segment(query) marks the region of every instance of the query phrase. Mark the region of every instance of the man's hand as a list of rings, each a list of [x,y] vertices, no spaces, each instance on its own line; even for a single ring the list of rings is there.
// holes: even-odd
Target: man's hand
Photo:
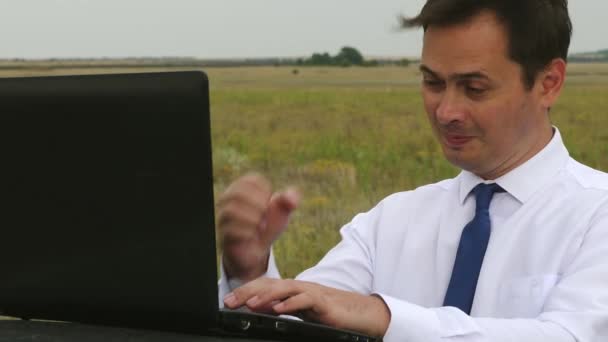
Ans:
[[[317,322],[338,328],[356,331],[372,336],[382,336],[386,333],[390,320],[390,311],[382,299],[376,295],[367,296],[322,286],[314,283],[291,280],[281,280],[266,278],[260,278],[235,290],[224,298],[225,306],[231,309],[235,309],[245,305],[252,311],[280,314],[298,315],[306,320]]]
[[[238,179],[228,187],[218,202],[218,225],[223,251],[223,265],[229,277],[236,277],[244,281],[249,281],[257,278],[265,273],[271,245],[287,226],[289,216],[299,203],[299,193],[294,189],[289,189],[282,193],[273,194],[270,183],[262,176],[255,174],[251,174]]]

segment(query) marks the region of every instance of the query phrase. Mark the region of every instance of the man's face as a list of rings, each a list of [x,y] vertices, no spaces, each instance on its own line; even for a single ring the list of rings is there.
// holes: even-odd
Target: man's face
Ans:
[[[540,103],[540,93],[538,85],[528,92],[523,82],[521,66],[508,58],[508,38],[505,29],[491,12],[483,12],[465,23],[444,27],[428,27],[425,33],[421,67],[423,77],[422,92],[427,114],[447,159],[453,164],[487,179],[494,179],[520,165],[543,148],[551,137],[551,127],[547,113]]]

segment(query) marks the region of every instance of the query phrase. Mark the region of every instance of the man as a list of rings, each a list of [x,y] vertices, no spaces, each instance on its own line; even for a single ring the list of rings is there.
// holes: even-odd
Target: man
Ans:
[[[314,267],[300,274],[296,280],[279,280],[270,246],[287,224],[288,215],[298,204],[298,194],[292,190],[271,195],[270,185],[260,176],[250,175],[233,182],[219,201],[219,228],[223,238],[223,273],[220,286],[225,307],[236,308],[246,305],[250,310],[299,315],[306,319],[384,337],[386,341],[487,341],[550,342],[603,341],[608,337],[608,175],[582,165],[570,158],[557,128],[551,126],[549,113],[563,88],[571,29],[566,0],[428,0],[418,17],[404,21],[407,26],[422,26],[425,31],[421,64],[423,97],[428,118],[448,161],[464,170],[455,178],[389,196],[367,213],[360,214],[341,229],[342,241]]]

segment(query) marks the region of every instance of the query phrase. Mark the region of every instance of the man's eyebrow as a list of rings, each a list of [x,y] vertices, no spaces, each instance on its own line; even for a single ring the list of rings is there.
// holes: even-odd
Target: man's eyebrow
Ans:
[[[458,81],[462,80],[479,79],[489,80],[488,76],[482,72],[478,71],[474,71],[476,72],[461,73],[450,75],[449,79]],[[419,68],[422,73],[428,74],[434,78],[441,78],[437,73],[425,65],[421,64]]]
[[[440,78],[437,74],[437,73],[430,69],[430,68],[423,64],[421,64],[419,68],[419,70],[423,73],[428,74],[433,77],[436,78]]]

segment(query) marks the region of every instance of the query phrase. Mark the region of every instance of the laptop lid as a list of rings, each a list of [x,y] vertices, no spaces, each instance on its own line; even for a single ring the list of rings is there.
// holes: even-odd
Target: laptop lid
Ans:
[[[21,78],[0,79],[0,224],[2,231],[0,242],[0,310],[4,315],[180,331],[203,331],[217,324],[217,299],[208,83],[202,72],[154,73]]]

